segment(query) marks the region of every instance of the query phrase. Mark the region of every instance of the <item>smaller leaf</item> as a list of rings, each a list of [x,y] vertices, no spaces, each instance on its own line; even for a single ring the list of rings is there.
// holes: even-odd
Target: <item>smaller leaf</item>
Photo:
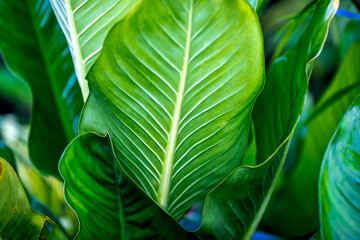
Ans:
[[[203,214],[203,222],[199,233],[209,238],[222,239],[250,239],[256,229],[273,192],[288,150],[290,141],[304,105],[310,71],[313,62],[321,51],[327,34],[328,26],[338,7],[339,1],[335,0],[326,0],[318,3],[311,21],[307,29],[296,45],[275,61],[271,65],[267,73],[267,82],[254,107],[253,115],[256,133],[258,166],[252,167],[243,166],[236,169],[206,197]]]
[[[0,158],[0,232],[0,239],[17,239],[21,240],[26,239],[52,239],[56,240],[67,239],[66,235],[62,232],[54,222],[48,217],[38,213],[32,209],[29,203],[25,192],[15,172],[12,168],[9,163],[2,158]]]
[[[233,173],[211,192],[207,195],[203,211],[203,221],[198,233],[206,239],[250,239],[257,227],[264,211],[273,191],[278,177],[282,166],[287,152],[290,141],[288,139],[272,157],[261,165],[255,167],[243,166],[236,169]]]
[[[271,228],[274,233],[287,237],[301,236],[318,228],[318,190],[317,185],[319,177],[321,162],[325,153],[327,146],[341,119],[360,91],[360,69],[357,67],[360,63],[360,41],[356,41],[350,48],[344,60],[331,83],[322,96],[307,120],[303,121],[303,126],[308,122],[306,135],[303,143],[302,150],[298,155],[298,162],[289,176],[284,180],[284,184],[275,195],[271,207],[267,209],[266,219],[264,217],[264,227]]]
[[[357,239],[360,235],[360,230],[359,226],[360,220],[360,127],[360,98],[358,98],[354,104],[349,109],[341,121],[339,126],[326,151],[321,168],[320,181],[320,202],[321,232],[322,238],[327,240],[336,239]]]
[[[60,163],[60,171],[65,181],[65,197],[70,206],[74,209],[77,214],[80,224],[80,229],[76,239],[187,239],[187,234],[181,226],[159,207],[137,186],[124,174],[118,162],[113,154],[111,142],[108,136],[102,137],[93,133],[86,133],[76,138],[66,149]]]

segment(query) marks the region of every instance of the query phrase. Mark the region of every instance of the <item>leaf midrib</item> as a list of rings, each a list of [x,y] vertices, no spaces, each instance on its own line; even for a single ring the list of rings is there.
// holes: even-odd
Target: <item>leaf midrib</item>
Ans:
[[[167,210],[169,200],[169,196],[171,184],[171,180],[174,161],[175,152],[177,140],[178,131],[180,122],[181,111],[184,94],[186,78],[187,78],[188,65],[190,52],[190,47],[192,26],[193,4],[193,0],[190,0],[189,12],[187,32],[186,37],[186,43],[184,53],[183,64],[180,76],[180,82],[175,104],[174,111],[171,124],[169,137],[165,153],[164,163],[159,183],[159,187],[157,196],[157,200],[160,204],[162,206]]]
[[[87,98],[89,94],[89,89],[88,84],[85,78],[86,73],[85,68],[84,60],[82,54],[81,55],[80,45],[76,29],[75,24],[74,16],[70,1],[71,0],[64,0],[68,23],[70,35],[70,39],[72,46],[74,54],[74,63],[76,66],[76,70],[78,79],[82,93],[84,103]]]

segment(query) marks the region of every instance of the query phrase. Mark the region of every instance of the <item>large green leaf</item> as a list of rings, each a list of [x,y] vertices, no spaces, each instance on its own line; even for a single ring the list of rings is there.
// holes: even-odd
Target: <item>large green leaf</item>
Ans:
[[[327,240],[338,239],[350,240],[359,238],[360,234],[359,221],[360,223],[360,98],[358,98],[348,111],[341,121],[339,126],[326,151],[321,168],[319,188],[321,225],[321,232],[322,238]]]
[[[60,24],[68,40],[75,64],[77,74],[82,91],[84,99],[86,99],[89,93],[87,82],[85,79],[86,75],[100,53],[106,36],[114,24],[125,16],[140,0],[104,0],[100,1],[96,0],[50,0],[53,8]]]
[[[315,107],[313,113],[308,117],[311,118],[307,128],[307,132],[303,145],[303,149],[299,156],[298,164],[292,173],[285,179],[284,184],[276,195],[274,201],[273,207],[269,208],[266,225],[278,234],[289,237],[300,236],[315,230],[318,226],[318,191],[317,184],[319,177],[320,167],[326,148],[342,117],[348,108],[360,92],[360,69],[356,66],[360,66],[360,40],[352,45],[331,84],[320,99]],[[297,206],[295,209],[294,204]]]
[[[256,229],[273,191],[287,152],[292,133],[303,109],[307,88],[308,80],[313,60],[317,57],[321,50],[326,37],[329,23],[336,11],[339,1],[319,1],[310,24],[297,44],[271,64],[267,73],[267,82],[256,103],[253,113],[256,133],[258,162],[264,162],[256,167],[243,166],[238,168],[206,197],[203,212],[203,220],[200,232],[208,238],[225,239],[250,239]]]
[[[93,133],[86,133],[75,139],[66,149],[60,163],[60,170],[65,182],[65,197],[68,202],[76,212],[80,222],[80,229],[76,239],[186,239],[186,233],[175,220],[174,220],[158,206],[137,186],[122,173],[118,162],[113,154],[112,147],[108,136],[104,137],[99,136]]]
[[[158,0],[154,1],[142,1],[134,12],[113,28],[104,44],[103,52],[88,75],[90,94],[83,113],[81,123],[81,131],[109,132],[113,140],[116,154],[128,174],[154,199],[177,219],[196,202],[201,199],[236,167],[240,165],[247,143],[251,111],[255,100],[264,83],[264,58],[260,25],[254,12],[246,1],[218,0],[201,1],[197,0]]]
[[[69,50],[65,39],[50,6],[49,0],[21,0],[17,1],[7,0],[0,0],[0,30],[1,34],[0,49],[8,68],[18,77],[28,82],[33,94],[33,107],[31,129],[29,142],[30,156],[35,166],[44,173],[58,175],[57,165],[62,152],[68,142],[75,137],[77,130],[77,122],[82,104],[80,90],[76,80]]]
[[[15,240],[17,239],[21,240],[26,239],[52,239],[56,240],[67,239],[67,238],[52,220],[45,216],[34,211],[31,207],[29,203],[25,192],[15,172],[7,162],[2,158],[0,158],[0,235],[0,239],[11,239]]]

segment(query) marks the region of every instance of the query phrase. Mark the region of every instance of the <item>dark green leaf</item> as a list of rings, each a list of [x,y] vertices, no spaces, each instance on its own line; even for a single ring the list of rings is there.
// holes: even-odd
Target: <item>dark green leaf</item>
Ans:
[[[74,138],[77,133],[77,122],[82,103],[81,93],[75,75],[72,63],[72,59],[66,41],[54,15],[48,0],[0,0],[0,30],[1,34],[0,49],[8,68],[18,77],[27,81],[31,89],[33,97],[33,107],[31,129],[29,142],[30,156],[35,166],[44,173],[58,176],[57,164],[62,152],[68,142]]]
[[[315,107],[312,119],[307,127],[307,132],[303,145],[303,150],[299,155],[298,165],[294,170],[289,177],[285,179],[285,183],[276,195],[274,200],[274,204],[268,211],[266,225],[278,234],[285,236],[300,236],[315,230],[318,226],[318,191],[317,184],[319,177],[320,167],[326,148],[342,117],[360,91],[360,69],[356,66],[360,66],[360,41],[357,41],[349,50],[343,62],[331,84],[325,92]]]
[[[66,149],[60,163],[60,171],[65,181],[65,196],[67,201],[77,214],[80,224],[80,229],[76,239],[186,239],[186,233],[177,222],[173,219],[158,206],[137,186],[121,171],[120,166],[113,154],[109,136],[103,137],[97,135],[93,133],[86,133],[76,138]]]
[[[16,173],[16,164],[14,155],[11,150],[7,147],[0,141],[0,157],[4,159],[8,159],[8,162],[12,167],[15,171]]]
[[[29,203],[25,192],[15,172],[11,167],[4,159],[0,158],[0,235],[0,239],[11,239],[15,240],[17,239],[21,240],[28,239],[52,239],[56,240],[67,239],[65,235],[52,220],[45,216],[34,211],[31,207]]]
[[[19,104],[19,103],[23,104],[27,107],[31,106],[31,93],[28,86],[25,82],[20,79],[17,78],[10,73],[6,68],[2,67],[0,67],[0,90],[1,98],[6,98],[4,99],[8,100],[15,103],[13,104]]]
[[[360,98],[358,98],[344,116],[326,151],[321,168],[320,179],[320,192],[319,196],[320,200],[320,211],[321,233],[322,239],[330,240],[335,239],[351,240],[360,238],[360,230],[359,226],[360,220]]]
[[[253,114],[255,125],[257,145],[257,160],[263,164],[256,167],[239,167],[224,181],[218,186],[206,197],[203,213],[203,222],[200,232],[208,237],[213,236],[217,239],[250,239],[260,220],[273,191],[287,152],[290,139],[303,108],[307,89],[308,80],[313,60],[317,57],[321,50],[326,37],[329,23],[336,11],[339,1],[319,1],[310,24],[297,44],[274,62],[270,67],[267,74],[267,82],[256,103]]]
[[[262,12],[266,5],[270,0],[247,0],[249,3],[258,14],[260,14]]]

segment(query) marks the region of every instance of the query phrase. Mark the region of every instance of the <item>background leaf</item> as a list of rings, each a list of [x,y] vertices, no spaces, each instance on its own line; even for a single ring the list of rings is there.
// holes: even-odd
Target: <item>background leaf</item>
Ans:
[[[169,216],[159,207],[137,186],[125,175],[121,171],[120,166],[113,154],[112,148],[109,137],[101,137],[93,133],[86,133],[76,138],[66,149],[60,163],[60,170],[65,182],[65,195],[66,199],[70,205],[76,212],[80,222],[80,229],[76,239],[171,239],[186,239],[186,232]]]
[[[0,99],[3,100],[14,102],[15,108],[17,108],[19,104],[20,105],[24,105],[27,107],[31,106],[31,94],[30,90],[28,86],[25,82],[20,79],[17,78],[10,73],[5,67],[1,66],[0,67],[0,81],[1,85],[0,92]],[[23,107],[23,108],[17,109],[15,109],[19,111],[24,111]],[[0,109],[3,110],[5,109]]]
[[[29,146],[31,159],[36,167],[44,173],[59,176],[57,167],[60,156],[67,143],[77,134],[77,127],[78,115],[82,106],[80,90],[76,80],[68,46],[55,17],[47,0],[23,0],[19,1],[4,0],[0,2],[0,30],[2,37],[0,44],[0,50],[9,69],[18,77],[27,81],[32,91],[33,99],[33,110]]]
[[[303,108],[307,89],[307,85],[313,60],[317,57],[321,50],[327,34],[328,26],[338,6],[339,1],[319,1],[310,24],[298,43],[283,55],[273,62],[267,73],[267,81],[264,89],[257,100],[253,114],[256,133],[258,163],[264,162],[256,167],[243,166],[238,168],[206,197],[203,213],[203,222],[199,232],[207,237],[214,237],[218,239],[250,239],[257,227],[273,191],[287,152],[290,140]]]
[[[359,223],[360,221],[360,127],[360,98],[358,98],[348,111],[341,121],[339,126],[326,151],[321,168],[319,189],[321,225],[321,235],[323,239],[331,240],[332,239],[357,239],[360,235]]]
[[[34,211],[29,204],[26,194],[16,174],[9,164],[2,158],[0,158],[0,214],[0,239],[20,239],[18,240],[26,239],[54,239],[58,240],[63,239],[67,239],[66,235],[62,232],[52,220],[45,216]]]
[[[11,150],[7,147],[6,147],[4,143],[0,141],[0,157],[4,159],[8,159],[8,162],[15,171],[16,173],[16,165],[14,156]]]
[[[86,99],[89,92],[86,79],[85,79],[86,75],[100,53],[106,36],[113,25],[124,17],[140,0],[104,0],[100,1],[96,0],[50,0],[53,8],[61,26],[69,43],[74,60],[78,78],[83,94],[84,99]]]
[[[318,217],[313,217],[318,215],[318,188],[316,187],[319,177],[320,167],[327,145],[336,129],[341,118],[344,114],[355,98],[360,92],[360,71],[358,67],[360,63],[360,40],[352,45],[332,82],[314,108],[307,121],[302,124],[307,127],[307,134],[303,143],[303,149],[299,154],[298,162],[293,172],[284,179],[284,184],[276,194],[265,216],[264,227],[267,229],[272,229],[274,233],[289,237],[300,236],[304,235],[313,231],[318,227]]]
[[[114,144],[116,155],[127,173],[155,200],[161,204],[175,219],[179,219],[192,205],[200,200],[235,168],[241,164],[247,142],[250,123],[250,115],[256,97],[262,88],[264,71],[264,60],[261,31],[257,18],[250,6],[244,1],[218,0],[202,1],[195,0],[165,1],[142,1],[134,12],[113,28],[105,42],[102,54],[88,75],[91,92],[81,119],[81,131],[109,132]]]

